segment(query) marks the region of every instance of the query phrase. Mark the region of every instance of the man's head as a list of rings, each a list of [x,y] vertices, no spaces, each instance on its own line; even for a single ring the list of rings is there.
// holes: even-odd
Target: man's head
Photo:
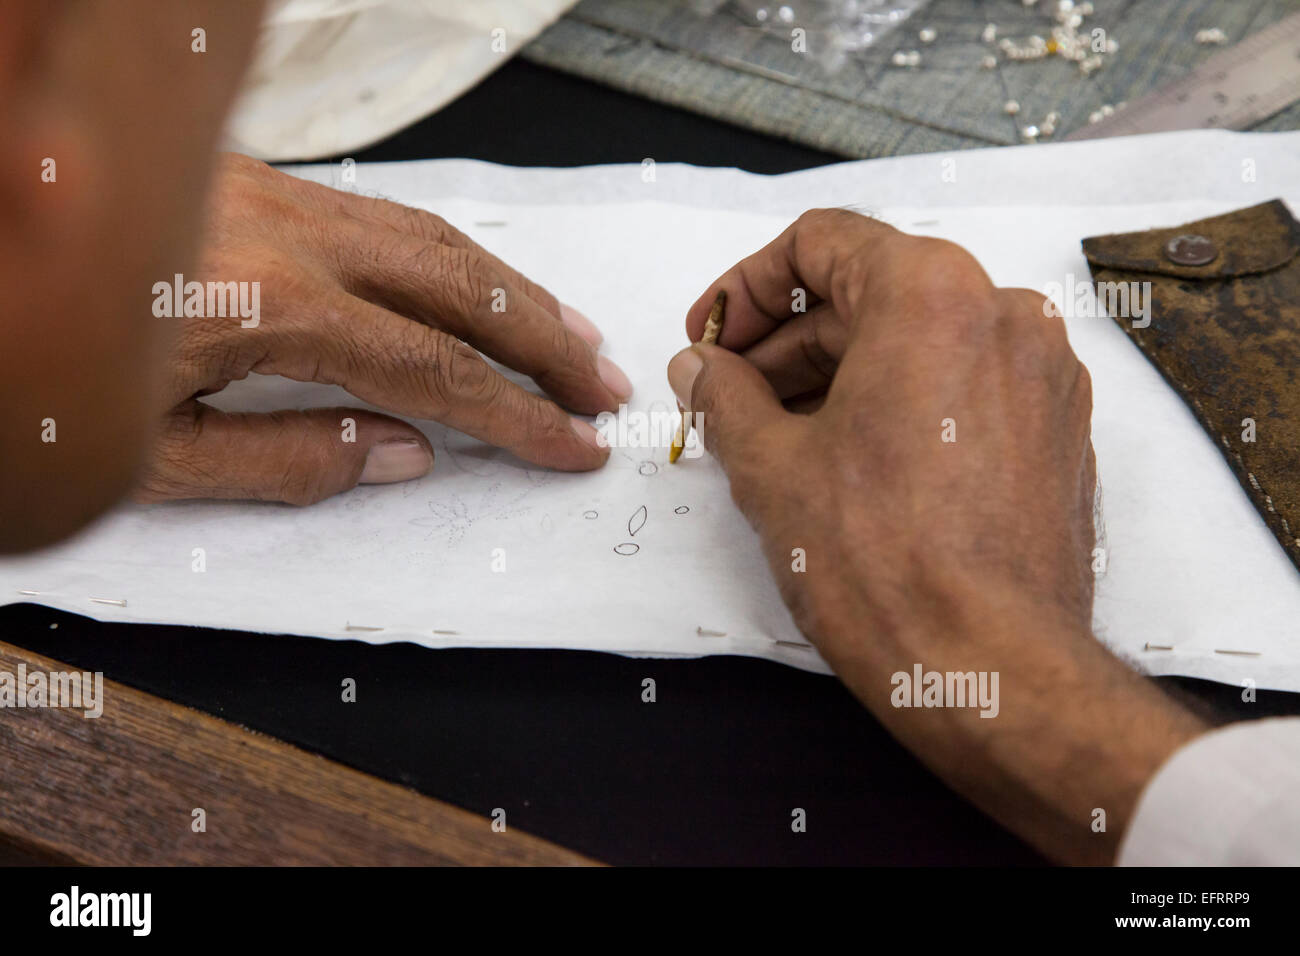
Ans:
[[[125,493],[148,444],[159,412],[156,385],[167,329],[151,313],[152,285],[185,271],[195,253],[203,202],[221,126],[251,52],[262,3],[239,0],[0,0],[0,552],[37,546],[80,528]]]

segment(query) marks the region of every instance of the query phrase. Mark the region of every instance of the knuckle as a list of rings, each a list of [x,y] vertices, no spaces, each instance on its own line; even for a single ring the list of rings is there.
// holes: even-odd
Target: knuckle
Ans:
[[[921,240],[916,250],[917,262],[912,272],[922,279],[915,290],[918,297],[930,310],[952,313],[959,318],[976,314],[986,318],[995,306],[994,289],[977,260],[964,248],[952,242],[929,238]]]
[[[998,290],[999,316],[1020,352],[1041,366],[1063,368],[1079,363],[1070,346],[1066,323],[1050,298],[1029,289]]]
[[[375,202],[381,206],[380,212],[387,210],[392,211],[406,233],[431,243],[444,243],[449,237],[457,234],[456,230],[452,227],[440,216],[405,204],[382,198],[376,197]]]
[[[219,155],[219,162],[223,172],[251,177],[266,177],[274,170],[266,163],[247,155],[235,152],[225,152]]]
[[[835,232],[860,226],[866,223],[879,223],[870,217],[850,209],[835,207],[822,207],[808,210],[801,214],[795,222],[800,229],[827,229]]]
[[[541,334],[545,340],[545,346],[535,358],[539,371],[533,376],[544,387],[550,382],[557,384],[570,382],[579,385],[599,383],[596,353],[587,343],[560,322],[542,322]]]
[[[201,429],[196,402],[186,402],[170,413],[164,420],[156,436],[152,455],[137,484],[133,497],[139,501],[160,501],[188,497],[214,486],[215,477],[197,450]]]
[[[441,245],[438,249],[441,256],[445,290],[449,307],[461,315],[474,315],[488,304],[492,287],[489,271],[481,256],[471,250]]]
[[[1007,312],[1024,313],[1026,318],[1047,318],[1059,316],[1059,310],[1051,298],[1035,290],[1024,288],[1003,288],[997,290],[998,301]]]
[[[429,371],[420,378],[426,390],[426,397],[434,408],[443,411],[464,400],[489,401],[493,398],[495,383],[499,378],[475,349],[451,335],[433,332],[426,340],[432,353],[428,365]]]
[[[936,345],[957,347],[981,340],[993,326],[1000,311],[994,288],[978,262],[964,249],[952,243],[927,238],[908,244],[897,251],[899,258],[891,264],[897,274],[909,276],[911,280],[901,292],[906,314],[927,323],[929,339]]]
[[[819,227],[845,221],[850,214],[845,210],[834,208],[820,207],[807,210],[798,216],[796,226],[802,228]]]
[[[798,340],[799,349],[807,364],[829,380],[833,378],[838,365],[830,350],[823,340],[825,325],[820,322],[805,322],[801,328]]]
[[[277,445],[289,449],[290,453],[281,459],[286,463],[274,495],[275,500],[301,507],[317,503],[333,493],[327,485],[327,477],[331,474],[328,456],[319,443],[314,441],[311,430],[301,416],[271,412],[270,421],[278,427]]]

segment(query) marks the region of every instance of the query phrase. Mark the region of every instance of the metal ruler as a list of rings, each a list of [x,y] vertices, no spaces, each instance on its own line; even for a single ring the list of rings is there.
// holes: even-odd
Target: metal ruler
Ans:
[[[1095,124],[1087,124],[1064,138],[1074,140],[1175,130],[1206,128],[1244,129],[1276,113],[1300,99],[1300,13],[1290,15],[1237,44],[1212,56],[1187,76],[1142,97]]]

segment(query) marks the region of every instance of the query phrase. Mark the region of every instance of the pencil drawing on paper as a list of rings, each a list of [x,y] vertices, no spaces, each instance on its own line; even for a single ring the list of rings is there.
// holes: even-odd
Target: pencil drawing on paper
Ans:
[[[441,500],[430,500],[426,502],[430,515],[410,519],[409,524],[428,529],[426,538],[445,534],[448,547],[459,544],[473,525],[480,520],[503,520],[523,516],[533,509],[520,505],[533,489],[527,488],[502,501],[501,497],[502,483],[498,481],[488,485],[473,505],[468,504],[460,495],[452,494]]]
[[[648,515],[647,506],[641,505],[628,520],[628,530],[630,536],[635,536],[640,529],[644,526]]]
[[[643,504],[632,514],[628,521],[627,527],[630,536],[635,536],[645,525],[648,515],[647,506]],[[640,550],[640,546],[634,542],[625,542],[614,546],[614,552],[624,556],[630,556],[635,554]]]

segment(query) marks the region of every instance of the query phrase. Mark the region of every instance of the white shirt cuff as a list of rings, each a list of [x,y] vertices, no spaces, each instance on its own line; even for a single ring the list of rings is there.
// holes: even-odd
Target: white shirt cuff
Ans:
[[[1236,723],[1200,736],[1176,751],[1146,785],[1115,861],[1122,866],[1261,865],[1294,865],[1300,862],[1300,718],[1272,718]]]

